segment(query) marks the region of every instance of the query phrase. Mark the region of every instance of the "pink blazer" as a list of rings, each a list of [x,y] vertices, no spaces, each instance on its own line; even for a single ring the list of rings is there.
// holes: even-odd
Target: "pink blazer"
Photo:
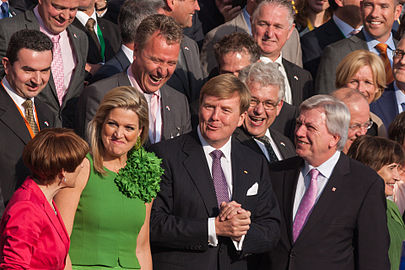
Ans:
[[[66,256],[67,256],[70,242],[69,237],[59,213],[54,203],[53,204],[57,212],[57,216],[47,201],[44,195],[36,183],[29,176],[23,184],[14,194],[8,204],[1,220],[0,227],[0,269],[64,269]]]

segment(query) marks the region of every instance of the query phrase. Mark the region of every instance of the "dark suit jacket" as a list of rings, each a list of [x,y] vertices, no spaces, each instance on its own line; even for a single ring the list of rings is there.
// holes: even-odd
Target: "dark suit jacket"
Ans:
[[[1,269],[64,269],[65,261],[69,248],[69,237],[60,214],[55,215],[54,211],[39,187],[31,178],[27,178],[21,187],[16,191],[7,208],[1,221],[0,230],[1,234],[0,239],[0,255],[1,253],[0,266]]]
[[[110,77],[127,69],[131,63],[130,62],[122,49],[120,48],[118,52],[108,61],[99,69],[95,75],[91,77],[90,82],[91,83]]]
[[[278,149],[282,157],[282,159],[286,159],[292,157],[296,155],[294,146],[288,138],[279,132],[269,127],[270,134]],[[261,149],[253,138],[247,132],[243,127],[239,127],[234,131],[233,136],[236,140],[258,153],[264,155]]]
[[[277,247],[271,252],[270,263],[259,269],[296,270],[361,270],[370,269],[389,270],[390,266],[388,257],[389,237],[386,216],[386,203],[383,180],[371,169],[341,153],[340,157],[325,187],[295,243],[292,242],[293,212],[293,207],[297,182],[300,170],[304,165],[304,160],[298,156],[270,165],[270,175],[274,189],[279,202],[282,220],[281,227],[281,239]]]
[[[97,18],[97,22],[103,35],[104,40],[105,44],[105,62],[111,59],[118,51],[120,49],[121,43],[120,31],[117,25],[103,18]],[[76,18],[75,19],[72,24],[87,34],[88,42],[88,47],[87,62],[92,64],[96,64],[104,61],[101,56],[101,52],[97,48],[97,44],[99,41],[95,41],[83,24]]]
[[[317,28],[301,37],[301,44],[303,56],[303,63],[304,69],[308,70],[311,74],[314,79],[316,76],[321,56],[324,48],[328,45],[338,41],[345,38],[345,37],[336,24],[332,18],[329,21]]]
[[[162,132],[162,140],[166,140],[188,132],[191,130],[191,124],[189,106],[186,98],[183,94],[179,93],[166,84],[161,89],[161,95],[162,121],[163,125]],[[88,124],[93,118],[104,95],[112,89],[119,86],[132,86],[126,73],[127,72],[123,72],[95,83],[85,88],[79,100],[75,128],[78,134],[84,137]]]
[[[0,146],[0,169],[2,173],[0,184],[1,189],[0,208],[0,214],[1,216],[3,205],[2,199],[6,203],[7,203],[16,189],[21,185],[29,173],[29,171],[24,165],[22,161],[22,153],[25,146],[31,139],[30,133],[26,127],[24,120],[21,116],[14,102],[5,90],[1,84],[0,86],[0,141],[2,142]],[[34,101],[39,123],[40,129],[51,127],[54,127],[55,118],[46,104],[45,104],[35,97]]]
[[[52,75],[51,76],[48,84],[37,97],[49,106],[53,114],[57,115],[58,119],[57,126],[69,127],[73,127],[73,122],[76,102],[84,86],[85,68],[88,46],[86,35],[82,31],[71,25],[67,29],[70,40],[76,55],[77,63],[76,67],[72,75],[69,87],[63,101],[62,105],[60,106],[57,95],[55,86]],[[0,58],[5,56],[9,41],[12,34],[23,29],[32,29],[39,30],[39,24],[34,14],[33,10],[29,10],[24,13],[18,14],[14,17],[0,20]],[[0,64],[0,75],[4,76],[4,69],[2,64]]]
[[[313,95],[313,82],[311,74],[307,71],[292,63],[283,58],[282,61],[284,68],[286,72],[288,81],[291,89],[292,95],[292,101],[293,105],[298,106],[300,105],[302,101]]]
[[[284,102],[279,114],[276,118],[274,122],[272,123],[271,128],[276,130],[281,133],[285,136],[289,138],[292,142],[294,142],[295,136],[295,130],[296,118],[297,118],[299,114],[298,109],[297,107]]]
[[[34,8],[38,3],[38,1],[36,0],[9,0],[10,11],[12,7],[14,12],[16,13],[12,13],[13,15],[24,12],[27,10]]]
[[[396,116],[399,114],[397,101],[395,93],[395,89],[393,83],[392,83],[385,89],[381,97],[376,101],[370,104],[370,110],[375,114],[382,120],[384,124],[387,129]]]
[[[322,55],[318,70],[317,75],[315,82],[315,91],[318,95],[318,93],[324,93],[328,94],[335,90],[336,70],[337,66],[346,55],[356,50],[369,50],[363,32],[364,30],[356,35],[336,42],[325,47],[324,51]],[[397,40],[394,39],[395,46],[397,44]]]
[[[154,151],[163,161],[163,166],[165,173],[162,177],[161,188],[153,205],[151,215],[151,241],[154,269],[170,269],[174,270],[185,269],[201,270],[230,269],[257,269],[254,267],[248,268],[249,254],[260,253],[267,251],[274,247],[278,240],[279,234],[279,212],[269,179],[267,162],[264,158],[238,142],[232,140],[231,152],[233,189],[232,200],[241,203],[243,208],[252,212],[250,228],[244,240],[241,252],[237,252],[230,238],[219,237],[219,242],[217,247],[208,246],[208,218],[218,216],[218,205],[213,183],[205,155],[196,131],[170,140],[153,145],[150,150]],[[246,196],[247,192],[256,182],[258,186],[258,191],[256,195]]]

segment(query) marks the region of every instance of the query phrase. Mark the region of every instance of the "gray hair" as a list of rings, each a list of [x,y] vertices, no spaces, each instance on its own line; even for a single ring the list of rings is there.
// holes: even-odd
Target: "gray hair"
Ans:
[[[124,44],[134,42],[137,29],[142,20],[151,15],[157,14],[158,9],[164,7],[164,3],[160,0],[126,0],[122,6],[118,18],[118,23],[120,30],[122,40]]]
[[[284,76],[282,74],[279,70],[277,63],[269,63],[265,64],[264,62],[256,62],[246,67],[241,70],[238,77],[241,81],[247,85],[251,82],[255,82],[260,84],[263,88],[269,85],[274,85],[279,87],[278,96],[278,101],[284,98],[285,92]]]
[[[252,21],[254,24],[260,12],[261,8],[265,5],[273,5],[283,7],[287,9],[288,13],[288,22],[290,26],[291,27],[294,21],[295,12],[294,11],[293,6],[290,0],[263,0],[257,7],[253,13],[252,16]]]
[[[337,150],[343,150],[348,136],[348,131],[350,120],[350,114],[349,110],[345,104],[341,101],[334,97],[329,95],[316,95],[307,99],[301,103],[300,108],[300,112],[304,111],[318,108],[322,108],[325,112],[326,118],[326,125],[328,130],[331,134],[338,135],[340,139],[337,145]]]

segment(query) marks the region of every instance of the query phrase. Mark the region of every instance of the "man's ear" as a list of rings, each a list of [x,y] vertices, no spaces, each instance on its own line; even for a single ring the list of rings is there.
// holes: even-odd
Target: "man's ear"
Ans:
[[[8,58],[7,57],[3,57],[2,62],[4,69],[5,74],[8,75],[8,71],[11,65],[11,64]]]

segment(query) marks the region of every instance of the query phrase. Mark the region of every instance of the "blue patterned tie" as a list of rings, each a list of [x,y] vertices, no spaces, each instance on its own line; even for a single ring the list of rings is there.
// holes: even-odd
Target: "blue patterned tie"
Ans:
[[[0,7],[1,11],[1,15],[0,13],[1,18],[0,19],[1,19],[9,17],[9,7],[7,2],[3,2]]]
[[[210,154],[213,160],[212,163],[212,175],[216,194],[217,198],[218,206],[219,207],[222,202],[229,202],[229,199],[228,188],[225,176],[221,166],[221,158],[223,155],[222,151],[218,150],[213,150]]]

